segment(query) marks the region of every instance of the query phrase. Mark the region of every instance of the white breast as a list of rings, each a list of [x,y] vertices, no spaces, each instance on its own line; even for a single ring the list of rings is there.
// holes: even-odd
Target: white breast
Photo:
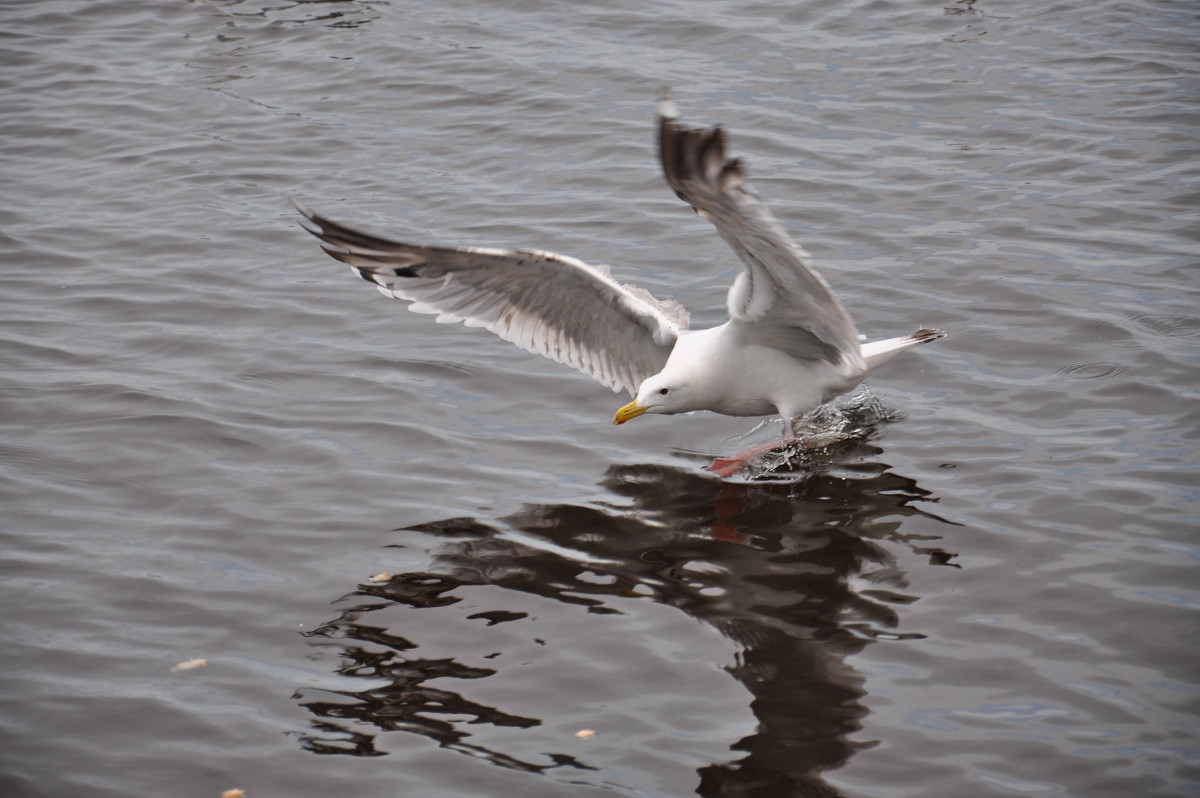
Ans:
[[[822,361],[796,359],[776,349],[759,346],[746,346],[744,341],[733,341],[728,324],[719,327],[687,333],[679,340],[664,371],[688,373],[689,397],[697,408],[734,416],[757,416],[778,414],[788,419],[800,416],[832,397],[853,387],[840,372]]]

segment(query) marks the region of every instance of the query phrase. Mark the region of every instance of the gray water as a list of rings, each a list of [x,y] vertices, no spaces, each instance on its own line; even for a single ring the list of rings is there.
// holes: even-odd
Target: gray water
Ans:
[[[718,2],[35,2],[0,4],[3,339],[0,417],[5,688],[0,695],[0,791],[7,796],[299,796],[1200,796],[1196,462],[1199,21],[1194,3],[1158,1]],[[318,251],[286,199],[386,235],[432,243],[535,247],[574,255],[692,309],[696,324],[718,321],[737,263],[713,231],[665,188],[654,158],[653,97],[670,84],[689,124],[724,123],[756,186],[872,338],[939,325],[951,336],[894,361],[825,421],[845,428],[839,443],[759,479],[719,481],[702,470],[705,461],[778,433],[712,414],[609,423],[623,396],[478,331],[405,312]]]

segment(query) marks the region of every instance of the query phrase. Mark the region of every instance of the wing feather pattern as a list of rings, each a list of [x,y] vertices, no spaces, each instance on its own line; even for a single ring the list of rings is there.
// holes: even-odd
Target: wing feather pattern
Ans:
[[[658,104],[660,157],[666,180],[676,194],[713,225],[745,266],[729,291],[727,302],[731,319],[740,323],[746,339],[778,349],[800,359],[821,359],[852,372],[865,369],[855,325],[824,279],[811,267],[810,254],[792,240],[747,182],[742,161],[725,157],[725,134],[720,126],[707,130],[681,128],[674,119],[679,115],[669,94],[664,91]]]
[[[437,315],[438,322],[464,322],[467,326],[482,327],[528,351],[540,354],[583,372],[615,391],[626,390],[633,396],[644,379],[661,371],[680,333],[688,328],[687,314],[679,305],[658,301],[641,289],[619,284],[602,271],[573,258],[541,251],[421,246],[391,241],[346,227],[297,205],[307,221],[306,229],[320,240],[323,251],[350,266],[361,278],[376,285],[386,295],[409,302],[411,311]]]

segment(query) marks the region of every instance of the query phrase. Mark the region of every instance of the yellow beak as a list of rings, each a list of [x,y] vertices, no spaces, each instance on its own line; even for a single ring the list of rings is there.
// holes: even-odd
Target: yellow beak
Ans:
[[[624,423],[645,413],[648,408],[638,405],[636,401],[633,401],[619,409],[615,414],[613,420],[613,425],[619,425]]]

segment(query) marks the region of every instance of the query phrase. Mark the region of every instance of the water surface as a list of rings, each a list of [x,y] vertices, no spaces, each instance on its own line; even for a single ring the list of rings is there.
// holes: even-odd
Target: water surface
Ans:
[[[1196,522],[1197,17],[1188,4],[1167,2],[552,3],[291,2],[81,3],[51,1],[3,6],[3,365],[0,432],[8,688],[0,699],[4,794],[13,796],[247,795],[462,796],[1198,796]],[[720,482],[700,470],[706,458],[763,439],[750,420],[704,415],[609,425],[621,396],[477,331],[406,313],[320,253],[298,226],[286,197],[378,232],[425,242],[533,247],[572,254],[692,309],[695,324],[718,321],[736,264],[713,231],[670,194],[654,164],[653,96],[670,84],[689,123],[724,123],[756,186],[873,338],[936,324],[951,337],[892,362],[850,406],[855,435],[764,480]]]

